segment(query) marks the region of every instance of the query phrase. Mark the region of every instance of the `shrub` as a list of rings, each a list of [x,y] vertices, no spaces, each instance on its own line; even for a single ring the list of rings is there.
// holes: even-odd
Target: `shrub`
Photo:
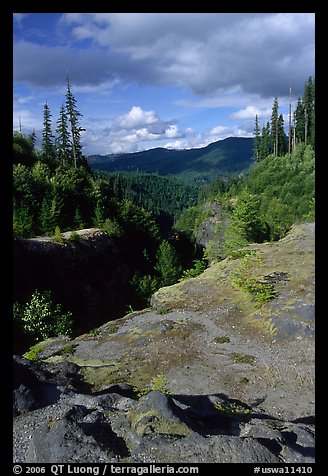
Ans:
[[[72,328],[72,312],[63,313],[60,304],[55,304],[52,299],[50,291],[41,292],[37,290],[35,290],[32,295],[30,301],[24,304],[14,303],[14,319],[19,321],[22,325],[24,332],[32,336],[37,340],[41,340],[61,335],[70,335]]]
[[[226,343],[230,343],[230,338],[227,336],[218,336],[214,338],[214,342],[217,343],[221,344]]]
[[[44,348],[44,344],[40,343],[38,344],[33,346],[24,354],[23,355],[24,358],[28,360],[33,360],[31,361],[37,360],[38,356],[38,355]]]
[[[170,394],[171,392],[167,389],[168,382],[166,378],[163,374],[158,374],[158,375],[154,377],[151,381],[149,386],[145,388],[139,389],[135,386],[134,390],[138,397],[140,397],[144,395],[146,395],[152,391],[156,391],[156,390],[166,394]]]
[[[253,299],[259,303],[264,303],[274,298],[276,295],[275,287],[272,283],[260,281],[259,278],[252,275],[252,271],[263,264],[260,257],[255,253],[250,252],[242,259],[239,267],[231,273],[230,278],[232,283],[236,286],[250,295],[252,299]]]
[[[188,269],[183,272],[182,276],[179,280],[180,282],[184,280],[189,278],[193,278],[198,276],[204,272],[206,268],[206,263],[202,260],[194,260],[193,263],[194,264],[193,268]]]
[[[224,416],[232,418],[233,417],[235,417],[243,421],[249,421],[251,417],[252,411],[252,409],[239,405],[235,403],[216,403],[214,406],[217,411]]]
[[[76,243],[81,242],[81,238],[82,239],[80,234],[76,231],[72,231],[70,236],[69,239],[70,242],[74,242]]]

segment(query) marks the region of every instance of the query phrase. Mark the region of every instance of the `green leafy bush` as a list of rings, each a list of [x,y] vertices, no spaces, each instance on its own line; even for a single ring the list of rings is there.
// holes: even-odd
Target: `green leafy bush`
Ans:
[[[230,274],[230,280],[235,286],[249,294],[252,298],[259,303],[263,303],[273,299],[276,295],[275,286],[271,283],[262,281],[251,273],[263,264],[260,257],[255,253],[248,253],[241,261],[240,266]]]
[[[188,269],[183,272],[182,276],[179,280],[180,282],[184,280],[189,278],[193,278],[198,276],[204,272],[206,268],[206,263],[202,260],[194,260],[193,263],[194,264],[193,268]]]
[[[135,392],[139,398],[144,395],[146,395],[152,391],[159,391],[166,394],[170,394],[171,392],[167,389],[168,384],[168,380],[166,378],[163,374],[159,374],[153,378],[150,383],[149,386],[141,389],[138,389],[136,386],[134,389]]]
[[[167,240],[163,240],[160,245],[157,252],[156,257],[157,262],[155,268],[159,276],[159,281],[161,286],[169,286],[178,282],[182,272],[178,256],[174,248]]]
[[[251,417],[252,411],[252,409],[239,405],[235,403],[216,403],[214,406],[217,411],[224,416],[229,417],[235,417],[243,421],[249,421]]]
[[[70,312],[63,313],[60,304],[55,304],[52,299],[50,291],[44,291],[43,293],[38,290],[35,290],[32,295],[30,301],[24,304],[14,303],[14,319],[20,322],[25,333],[32,336],[37,340],[41,340],[61,335],[70,335],[72,331],[72,313]]]

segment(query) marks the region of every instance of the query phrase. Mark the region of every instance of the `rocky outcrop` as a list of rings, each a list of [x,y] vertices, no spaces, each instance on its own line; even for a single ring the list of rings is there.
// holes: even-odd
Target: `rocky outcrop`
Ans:
[[[222,207],[219,201],[212,202],[208,202],[204,204],[203,211],[205,218],[201,222],[195,232],[195,237],[198,244],[206,248],[210,241],[217,241],[224,238],[222,237],[226,220],[225,218],[223,221],[222,212]],[[221,229],[217,228],[221,224]]]
[[[99,229],[93,228],[78,231],[72,236],[71,232],[64,233],[57,240],[49,237],[15,240],[13,252],[14,301],[24,302],[28,301],[35,290],[51,290],[54,302],[61,303],[64,308],[73,312],[80,329],[95,327],[105,320],[103,316],[117,316],[122,314],[126,304],[125,296],[128,289],[129,272],[113,239]]]
[[[15,407],[16,417],[14,423],[14,461],[32,463],[126,462],[133,463],[147,462],[186,463],[215,462],[271,463],[284,462],[314,462],[314,434],[312,422],[285,421],[263,413],[239,401],[231,400],[223,394],[207,395],[169,395],[160,391],[152,391],[138,400],[133,387],[126,385],[114,385],[99,393],[90,395],[71,390],[49,377],[49,371],[45,368],[41,369],[37,364],[25,362],[15,358],[15,370],[28,377],[25,383],[15,388]],[[31,407],[30,395],[34,395]],[[21,406],[16,405],[19,399]]]
[[[314,462],[314,223],[294,226],[288,235],[278,242],[250,245],[250,258],[224,261],[212,264],[202,275],[160,290],[153,296],[152,307],[104,324],[94,332],[71,340],[61,337],[40,343],[33,353],[35,361],[15,357],[14,414],[14,460],[18,462],[84,462],[121,461],[134,463],[147,462],[224,462],[301,463]],[[270,289],[270,296],[253,294],[236,283],[235,277],[241,270],[256,283],[255,290]],[[262,289],[262,283],[271,285]]]

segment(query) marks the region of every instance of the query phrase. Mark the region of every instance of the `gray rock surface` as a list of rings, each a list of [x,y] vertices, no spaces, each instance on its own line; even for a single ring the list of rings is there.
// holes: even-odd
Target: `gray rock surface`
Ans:
[[[240,264],[240,260],[227,260],[213,264],[201,275],[170,287],[161,289],[154,295],[152,309],[136,312],[101,326],[97,334],[84,334],[71,341],[60,338],[45,342],[35,361],[14,357],[14,462],[21,462],[149,462],[220,462],[299,463],[314,462],[314,224],[295,225],[286,237],[278,242],[250,246],[260,257],[260,266],[252,265],[248,271],[258,279],[269,281],[275,286],[276,294],[272,300],[260,305],[231,283],[230,275]],[[70,352],[60,352],[69,346]]]

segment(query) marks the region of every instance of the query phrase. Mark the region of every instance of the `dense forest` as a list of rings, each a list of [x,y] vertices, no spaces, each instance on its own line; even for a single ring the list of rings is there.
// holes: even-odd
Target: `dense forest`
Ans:
[[[213,181],[218,175],[227,179],[230,175],[239,173],[248,170],[252,163],[253,147],[254,139],[247,137],[229,137],[212,143],[204,147],[188,149],[173,149],[157,148],[133,153],[123,154],[117,154],[101,156],[90,156],[88,160],[91,167],[96,170],[101,170],[109,172],[119,171],[124,172],[130,171],[152,173],[156,172],[164,176],[174,176],[188,184],[196,184],[200,186]]]
[[[293,116],[290,109],[290,122],[287,135],[279,109],[278,98],[274,100],[271,121],[260,131],[257,116],[255,121],[253,165],[247,173],[217,178],[208,185],[197,188],[183,183],[175,177],[135,172],[106,173],[92,170],[82,153],[80,124],[82,115],[79,111],[68,79],[65,99],[56,126],[56,135],[52,131],[51,112],[48,104],[44,104],[42,142],[40,150],[35,149],[35,134],[26,136],[20,132],[13,133],[13,239],[31,238],[40,235],[47,235],[60,242],[63,231],[94,227],[100,228],[114,240],[131,273],[130,291],[127,295],[127,308],[141,308],[149,304],[150,295],[158,288],[198,274],[203,271],[210,261],[236,256],[248,243],[275,240],[282,238],[294,222],[314,220],[315,121],[314,82],[310,77],[305,86],[303,97],[298,99]],[[62,303],[52,302],[51,289],[36,290],[27,302],[16,302],[14,306],[14,319],[19,330],[36,340],[49,336],[74,332],[74,320],[79,319],[68,310],[60,312]],[[217,222],[215,237],[204,250],[196,243],[197,229],[209,212],[204,205],[217,200],[221,205],[221,215]],[[41,324],[38,320],[43,315],[45,332],[40,334]],[[56,325],[44,322],[56,315]]]

